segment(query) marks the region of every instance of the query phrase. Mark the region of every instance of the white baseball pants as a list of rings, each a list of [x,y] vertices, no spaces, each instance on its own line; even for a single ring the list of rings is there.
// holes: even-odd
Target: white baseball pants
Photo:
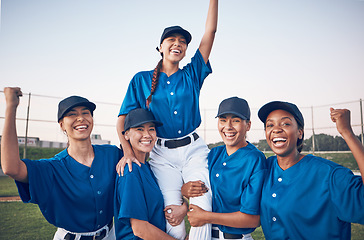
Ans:
[[[209,179],[207,163],[207,157],[209,150],[201,137],[196,140],[194,140],[192,133],[188,135],[191,139],[191,143],[185,146],[171,149],[164,146],[164,141],[168,141],[168,139],[160,139],[161,145],[156,144],[150,155],[151,160],[149,162],[152,170],[155,175],[164,198],[164,202],[165,206],[174,205],[180,205],[183,203],[181,191],[182,185],[187,182],[199,180],[203,181],[208,188],[211,189]],[[198,227],[191,227],[189,236],[189,240],[211,240],[211,224],[205,224],[204,226]],[[207,211],[212,211],[212,199],[211,190],[202,196],[193,198],[190,199],[190,203],[198,206]],[[185,225],[184,221],[179,225],[173,228],[167,221],[167,233],[173,237],[182,240],[184,239],[186,235]],[[187,137],[185,136],[179,139]]]

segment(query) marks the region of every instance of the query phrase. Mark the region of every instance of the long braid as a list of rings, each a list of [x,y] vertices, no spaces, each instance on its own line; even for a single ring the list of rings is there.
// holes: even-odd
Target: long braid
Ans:
[[[146,105],[149,110],[149,106],[152,100],[152,96],[156,90],[158,82],[161,69],[162,68],[163,58],[158,62],[158,63],[154,70],[152,80],[151,88],[151,92],[149,96],[146,100]]]

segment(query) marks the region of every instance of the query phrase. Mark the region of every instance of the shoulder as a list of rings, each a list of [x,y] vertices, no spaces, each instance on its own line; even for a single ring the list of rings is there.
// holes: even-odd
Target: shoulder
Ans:
[[[249,142],[248,141],[248,145],[246,147],[247,150],[249,150],[249,154],[253,156],[261,158],[266,159],[266,158],[263,152],[261,151],[255,146]]]
[[[217,155],[225,151],[225,145],[221,145],[221,146],[214,147],[210,150],[209,155],[210,157],[210,155],[212,156]]]
[[[101,145],[93,145],[94,151],[99,151],[109,153],[107,152],[112,153],[121,154],[122,152],[122,150],[116,146],[114,145],[105,144]]]
[[[143,79],[148,78],[150,78],[153,73],[154,70],[151,70],[147,71],[141,71],[135,74],[133,78],[133,80]]]
[[[334,162],[321,157],[316,156],[309,154],[303,158],[305,161],[309,163],[309,165],[315,165],[316,169],[331,171],[335,170],[337,168],[346,168]]]

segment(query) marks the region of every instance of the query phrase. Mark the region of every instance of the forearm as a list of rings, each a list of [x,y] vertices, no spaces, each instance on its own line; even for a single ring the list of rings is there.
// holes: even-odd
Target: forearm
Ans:
[[[130,219],[130,220],[134,235],[142,239],[147,240],[173,240],[176,239],[172,237],[158,228],[146,221],[144,221],[136,219]]]
[[[239,211],[237,212],[229,213],[225,213],[205,212],[207,213],[205,217],[208,222],[208,223],[222,225],[237,228],[255,228],[259,226],[260,224],[260,216],[258,215],[251,215],[243,213]]]
[[[350,130],[343,132],[342,135],[344,139],[349,147],[354,157],[357,162],[358,166],[359,167],[363,182],[364,184],[364,148],[360,141],[359,140],[352,131],[353,130]]]
[[[125,138],[123,134],[124,128],[125,115],[121,115],[120,117],[119,115],[116,126],[117,132],[121,147],[122,147],[124,154],[125,155],[130,154],[134,155],[133,151],[130,144]]]
[[[19,155],[19,150],[17,133],[16,128],[16,107],[6,107],[5,118],[2,136],[1,141],[1,164],[3,172],[7,175],[14,179],[19,181],[26,182],[27,180],[27,170],[24,162],[20,160]]]
[[[207,16],[205,28],[205,32],[203,36],[200,44],[199,49],[205,61],[205,63],[207,63],[213,44],[215,36],[216,30],[217,32],[218,12],[218,0],[210,0],[210,2]]]

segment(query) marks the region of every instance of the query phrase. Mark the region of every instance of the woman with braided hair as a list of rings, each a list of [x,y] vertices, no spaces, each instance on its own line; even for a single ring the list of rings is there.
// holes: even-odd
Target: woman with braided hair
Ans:
[[[157,127],[157,142],[150,155],[150,165],[163,194],[165,205],[165,214],[168,221],[167,226],[167,233],[178,239],[184,239],[186,233],[183,220],[184,214],[177,214],[182,212],[179,207],[183,202],[181,188],[184,182],[200,180],[209,188],[207,164],[207,157],[209,150],[204,142],[195,131],[201,123],[201,117],[199,107],[199,96],[204,80],[212,71],[209,61],[209,57],[217,28],[218,0],[210,0],[204,35],[197,50],[190,63],[180,69],[179,64],[186,54],[187,47],[191,40],[191,34],[180,26],[173,26],[165,28],[161,36],[160,45],[157,49],[162,57],[155,69],[151,71],[143,71],[136,74],[130,82],[126,95],[121,106],[117,123],[117,131],[125,155],[120,162],[118,169],[122,170],[126,162],[137,162],[131,147],[122,134],[124,126],[125,117],[132,109],[139,108],[149,109],[155,116],[156,120],[162,122],[163,126]],[[201,227],[191,228],[189,238],[191,240],[211,239],[211,225],[207,224]],[[211,193],[199,197],[191,198],[189,202],[211,212]]]

